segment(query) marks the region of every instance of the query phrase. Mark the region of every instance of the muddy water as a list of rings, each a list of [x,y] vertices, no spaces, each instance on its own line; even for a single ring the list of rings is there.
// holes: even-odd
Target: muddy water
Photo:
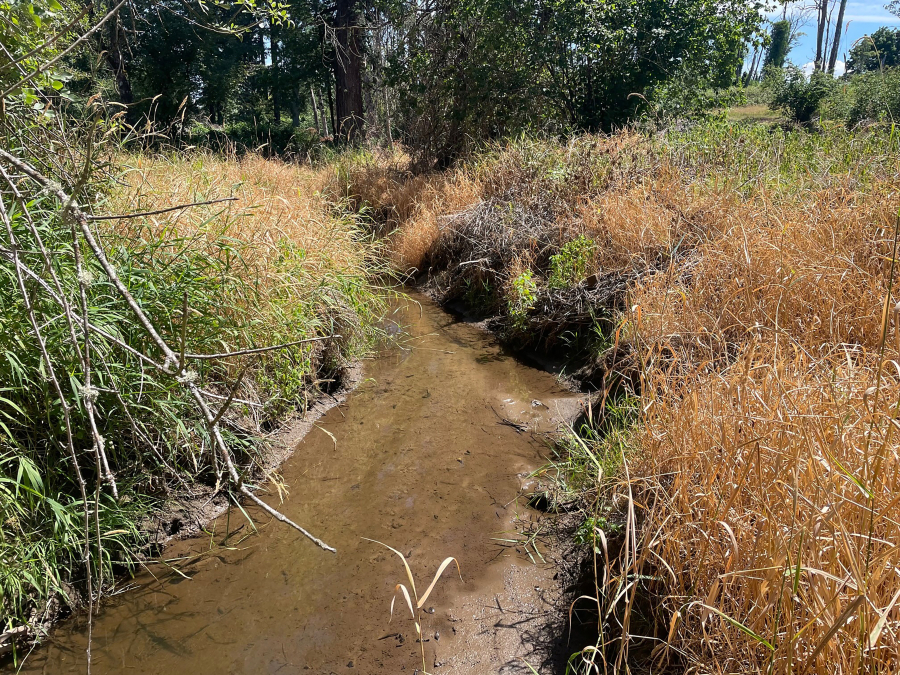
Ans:
[[[96,675],[129,673],[206,675],[276,673],[411,673],[422,664],[413,627],[399,600],[392,621],[389,612],[394,584],[406,580],[398,558],[363,537],[381,540],[407,553],[421,593],[444,556],[458,557],[464,581],[447,573],[426,605],[425,626],[428,672],[479,673],[525,670],[519,658],[540,659],[541,632],[551,611],[553,569],[536,558],[536,565],[518,548],[496,542],[538,516],[517,499],[524,476],[542,463],[547,451],[535,432],[551,429],[578,404],[549,374],[527,367],[503,352],[491,336],[446,314],[422,297],[420,306],[412,305],[393,317],[410,335],[402,347],[365,364],[365,379],[344,405],[329,412],[298,446],[281,471],[290,492],[280,509],[337,549],[337,555],[323,552],[293,530],[250,511],[261,525],[259,534],[240,541],[249,526],[198,561],[182,566],[179,575],[157,565],[136,580],[137,587],[107,602],[94,625],[92,672]],[[86,636],[84,624],[74,620],[60,627],[47,644],[34,652],[22,672],[84,673]],[[178,543],[165,551],[168,559],[210,549],[209,537]],[[215,523],[217,544],[227,528],[224,516]],[[232,531],[246,521],[234,510],[229,521]],[[528,432],[500,423],[502,417],[528,426]]]

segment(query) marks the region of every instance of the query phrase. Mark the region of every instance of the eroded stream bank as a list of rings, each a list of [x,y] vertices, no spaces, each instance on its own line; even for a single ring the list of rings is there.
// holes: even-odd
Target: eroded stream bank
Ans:
[[[97,675],[132,672],[150,675],[249,673],[394,673],[422,667],[413,627],[399,600],[391,622],[389,612],[394,585],[406,579],[399,558],[363,537],[384,541],[407,554],[421,591],[427,586],[439,562],[448,555],[458,557],[465,583],[447,572],[425,607],[435,609],[424,621],[429,672],[466,673],[529,672],[521,657],[539,666],[547,659],[560,597],[552,564],[533,564],[521,549],[500,544],[494,538],[508,538],[525,521],[539,517],[517,498],[525,476],[543,463],[547,448],[533,432],[549,431],[578,410],[578,397],[562,388],[552,375],[521,364],[502,350],[491,335],[451,317],[419,295],[417,302],[393,317],[411,334],[404,346],[365,364],[365,379],[344,405],[323,416],[281,470],[290,492],[280,509],[337,549],[337,555],[326,554],[292,530],[274,521],[261,527],[259,535],[240,541],[248,526],[222,546],[176,573],[158,565],[136,579],[137,587],[107,602],[94,624],[92,672]],[[59,626],[49,641],[31,655],[22,673],[84,673],[86,632],[83,620]],[[209,537],[178,542],[165,551],[167,559],[180,558],[210,549]],[[218,544],[226,531],[225,516],[214,523]],[[236,509],[229,519],[232,531],[246,522]],[[500,423],[502,417],[528,426],[528,433]],[[269,521],[250,509],[257,523]]]

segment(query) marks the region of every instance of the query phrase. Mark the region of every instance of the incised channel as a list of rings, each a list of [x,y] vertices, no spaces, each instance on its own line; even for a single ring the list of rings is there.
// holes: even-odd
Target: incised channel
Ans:
[[[174,543],[163,552],[171,567],[155,563],[135,578],[133,589],[106,600],[93,625],[92,674],[192,675],[322,673],[394,673],[421,669],[420,648],[406,604],[399,592],[391,618],[391,597],[406,577],[399,557],[365,538],[387,543],[407,555],[421,595],[444,557],[457,557],[463,581],[449,567],[422,610],[428,673],[530,672],[524,660],[539,668],[546,662],[552,612],[558,612],[559,592],[552,565],[508,542],[541,516],[528,507],[521,491],[530,473],[545,462],[549,450],[540,433],[553,430],[578,408],[578,399],[549,374],[521,363],[502,349],[492,335],[448,315],[423,296],[414,295],[414,301],[391,317],[405,332],[398,347],[364,364],[364,380],[343,405],[328,412],[299,444],[280,471],[290,492],[277,508],[337,549],[336,555],[322,551],[292,529],[247,507],[260,532],[255,535],[238,508],[208,526],[213,535]],[[83,618],[64,623],[28,658],[22,673],[85,673],[86,625]],[[270,489],[272,504],[279,504],[276,490]]]

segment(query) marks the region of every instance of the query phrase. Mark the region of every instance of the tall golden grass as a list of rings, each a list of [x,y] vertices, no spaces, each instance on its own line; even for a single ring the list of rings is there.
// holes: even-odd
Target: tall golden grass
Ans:
[[[334,200],[346,200],[346,205],[352,209],[366,213],[378,221],[381,232],[387,239],[387,251],[395,268],[404,273],[417,273],[440,233],[442,217],[465,208],[480,199],[481,187],[478,179],[469,172],[461,169],[444,173],[414,174],[407,169],[409,159],[404,153],[369,155],[350,155],[339,161],[335,171],[329,175],[326,193]]]
[[[324,168],[317,169],[251,155],[235,160],[207,153],[161,156],[135,154],[122,157],[120,162],[125,168],[118,186],[112,192],[108,210],[125,213],[155,210],[181,204],[232,197],[237,201],[174,211],[150,217],[151,231],[174,238],[194,236],[201,232],[211,240],[223,232],[249,246],[258,254],[251,261],[264,273],[284,242],[290,242],[305,251],[307,266],[323,273],[332,268],[358,270],[367,249],[360,245],[360,232],[352,227],[332,208],[323,192],[330,183],[332,172]],[[134,224],[146,225],[145,221],[118,221],[115,228],[124,232]]]
[[[900,579],[897,575],[900,511],[896,420],[900,398],[900,327],[893,312],[897,281],[893,263],[897,202],[877,190],[870,195],[830,187],[801,193],[788,203],[773,203],[766,192],[719,207],[688,264],[648,279],[632,291],[630,328],[643,360],[645,416],[632,471],[635,499],[643,503],[643,551],[632,562],[633,569],[660,575],[664,612],[658,616],[673,628],[667,642],[690,666],[722,672],[893,672],[899,655]]]
[[[425,271],[449,215],[479,201],[498,198],[540,216],[565,239],[584,233],[596,243],[591,273],[637,278],[615,320],[614,348],[629,356],[643,412],[627,436],[631,448],[618,475],[597,487],[608,503],[627,504],[625,544],[617,560],[598,573],[598,601],[621,623],[582,654],[585,670],[610,672],[632,645],[655,645],[642,664],[697,673],[888,673],[900,669],[900,422],[900,315],[895,311],[900,273],[895,267],[900,165],[894,136],[887,132],[805,134],[731,125],[650,139],[633,133],[577,139],[567,144],[522,141],[493,149],[453,173],[412,178],[371,164],[346,170],[344,190],[377,211],[392,213],[394,260]],[[633,635],[637,607],[650,617],[651,635]],[[524,248],[509,279],[532,259]],[[606,543],[614,535],[600,530],[597,541]],[[533,269],[539,280],[548,270]]]
[[[209,282],[230,289],[229,300],[216,308],[216,312],[242,328],[228,338],[219,336],[220,348],[237,349],[292,342],[301,337],[337,335],[334,339],[265,354],[255,360],[237,395],[259,404],[254,414],[255,426],[271,423],[300,404],[305,406],[316,388],[337,378],[348,360],[367,352],[378,335],[377,320],[384,303],[384,283],[390,276],[380,244],[349,210],[330,200],[327,190],[334,180],[332,167],[313,168],[250,155],[235,159],[199,152],[167,155],[132,154],[119,157],[120,175],[105,197],[104,212],[127,214],[151,212],[179,205],[215,201],[143,217],[104,221],[110,245],[119,240],[143,255],[175,257],[204,255],[228,261],[229,278]],[[236,376],[245,364],[234,358],[226,365],[231,376]],[[171,309],[173,322],[180,322],[180,304]],[[187,330],[197,324],[195,308]]]

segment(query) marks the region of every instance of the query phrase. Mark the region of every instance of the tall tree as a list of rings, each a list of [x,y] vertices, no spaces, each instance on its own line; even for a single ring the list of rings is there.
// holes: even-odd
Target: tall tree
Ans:
[[[828,73],[833,74],[835,69],[843,26],[847,0],[841,0],[837,19],[835,25],[834,35],[830,57],[828,63]]]
[[[771,41],[764,62],[764,68],[771,67],[781,69],[784,65],[789,48],[790,28],[790,22],[786,20],[782,20],[775,23],[772,28],[771,35]]]
[[[828,20],[828,0],[816,0],[818,13],[817,20],[817,30],[816,53],[814,63],[814,67],[817,71],[823,68],[826,48],[826,28]]]
[[[848,72],[857,73],[873,71],[877,71],[887,67],[892,67],[900,65],[900,30],[887,27],[881,27],[870,35],[865,36],[850,49],[846,65]]]
[[[279,27],[276,22],[270,22],[270,31],[269,35],[271,68],[271,91],[274,121],[277,125],[281,120],[281,57],[279,51],[280,44]]]
[[[361,140],[364,134],[364,113],[362,83],[363,77],[363,33],[361,4],[360,0],[337,0],[336,7],[334,58],[336,113],[336,132],[344,141],[351,142]]]
[[[133,90],[126,65],[125,53],[128,51],[126,26],[129,19],[133,19],[132,10],[134,5],[125,5],[94,35],[98,52],[105,62],[114,80],[120,103],[131,105],[134,101]],[[99,10],[95,10],[94,5],[90,6],[89,15],[92,21],[99,19],[98,13],[102,16],[113,9],[115,3],[108,0],[99,4]]]

